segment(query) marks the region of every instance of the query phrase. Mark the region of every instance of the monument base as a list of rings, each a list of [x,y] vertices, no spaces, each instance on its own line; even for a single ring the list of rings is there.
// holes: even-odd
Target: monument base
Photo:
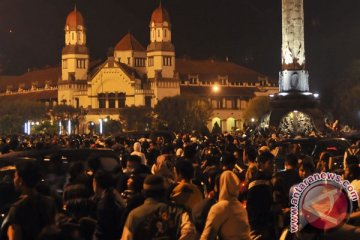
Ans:
[[[311,131],[322,132],[325,130],[324,118],[323,114],[319,108],[319,94],[308,92],[290,91],[288,92],[282,92],[274,95],[270,95],[270,100],[271,112],[268,118],[268,124],[269,128],[274,128],[283,133],[294,135],[308,135]]]

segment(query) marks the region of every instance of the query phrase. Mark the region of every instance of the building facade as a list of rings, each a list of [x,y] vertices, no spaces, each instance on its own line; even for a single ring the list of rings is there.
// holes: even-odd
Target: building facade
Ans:
[[[130,32],[126,34],[114,47],[114,51],[104,62],[90,62],[89,51],[87,47],[86,28],[84,17],[76,8],[67,16],[64,31],[64,45],[61,55],[61,68],[50,68],[31,71],[19,76],[0,76],[0,98],[15,98],[21,94],[24,98],[36,99],[42,101],[51,106],[55,104],[66,104],[86,110],[85,124],[91,122],[97,123],[102,118],[119,119],[119,109],[129,106],[145,106],[154,107],[156,103],[164,98],[179,95],[195,95],[208,99],[213,107],[213,117],[208,125],[209,129],[217,122],[223,131],[231,131],[242,127],[244,121],[243,112],[251,98],[258,96],[267,96],[278,91],[277,82],[262,74],[231,62],[211,59],[207,60],[194,60],[187,58],[177,58],[174,46],[172,42],[172,29],[169,15],[165,8],[160,4],[152,13],[149,26],[149,43],[146,49]]]

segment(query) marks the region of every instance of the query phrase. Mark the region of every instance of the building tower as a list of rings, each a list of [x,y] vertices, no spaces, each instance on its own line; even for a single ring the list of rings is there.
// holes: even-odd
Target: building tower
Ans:
[[[84,104],[85,98],[86,93],[87,81],[87,77],[89,65],[89,52],[86,43],[86,30],[83,15],[76,9],[76,5],[74,9],[67,17],[65,27],[65,45],[62,51],[62,75],[58,85],[59,89],[58,94],[58,99],[59,103],[65,103],[77,107]],[[81,97],[84,101],[80,104]]]
[[[318,108],[319,103],[318,94],[309,93],[309,75],[305,67],[304,21],[304,17],[303,0],[282,0],[282,70],[279,74],[279,93],[274,95],[270,95],[271,113],[267,119],[269,127],[274,127],[285,134],[298,135],[308,134],[312,131],[323,130],[324,122],[323,114]]]
[[[171,41],[172,34],[171,33],[171,24],[169,15],[165,8],[161,4],[153,11],[150,22],[150,43],[147,48],[147,76],[151,81],[151,85],[156,97],[154,104],[155,103],[165,97],[170,96],[174,96],[180,94],[179,80],[174,78],[175,64],[175,48]]]

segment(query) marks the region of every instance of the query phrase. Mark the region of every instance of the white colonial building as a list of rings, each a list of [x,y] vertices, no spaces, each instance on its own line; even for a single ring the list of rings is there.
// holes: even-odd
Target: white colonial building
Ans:
[[[255,96],[272,94],[278,91],[277,82],[262,74],[231,62],[211,59],[207,60],[194,60],[187,58],[176,58],[175,48],[172,42],[172,32],[170,16],[161,4],[152,13],[149,26],[149,43],[146,49],[131,33],[126,34],[114,47],[114,51],[104,62],[90,62],[89,51],[87,47],[86,28],[85,21],[81,13],[76,8],[66,17],[64,45],[61,56],[61,68],[49,68],[28,72],[20,76],[0,76],[0,97],[5,98],[16,98],[20,94],[25,98],[40,100],[50,105],[59,104],[68,104],[78,108],[87,109],[86,122],[96,122],[100,119],[107,117],[113,119],[119,119],[119,109],[129,106],[147,106],[154,107],[158,101],[166,97],[181,95],[196,95],[207,99],[212,103],[214,115],[208,126],[210,130],[217,121],[224,131],[230,131],[237,128],[241,128],[244,122],[243,111],[247,106],[249,100]],[[215,85],[218,91],[213,91]]]

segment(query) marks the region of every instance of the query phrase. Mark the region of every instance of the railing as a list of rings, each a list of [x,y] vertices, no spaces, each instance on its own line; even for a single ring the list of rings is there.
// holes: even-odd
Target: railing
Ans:
[[[87,114],[94,115],[112,115],[119,114],[120,110],[121,109],[115,108],[99,108],[95,109],[93,108],[88,110]]]

